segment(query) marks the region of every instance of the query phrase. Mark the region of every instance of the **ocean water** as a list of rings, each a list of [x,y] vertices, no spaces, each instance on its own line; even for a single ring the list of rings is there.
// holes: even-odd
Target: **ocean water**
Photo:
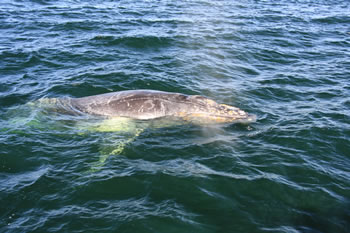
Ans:
[[[260,1],[256,0],[220,1],[199,0],[193,1],[160,1],[150,0],[92,1],[70,0],[57,1],[35,0],[1,0],[0,8],[0,232],[265,232],[350,232],[350,2],[346,0],[292,0]],[[233,105],[257,116],[257,121],[250,124],[232,124],[219,127],[203,127],[196,125],[178,125],[148,128],[125,144],[119,155],[109,156],[97,171],[86,172],[101,156],[101,147],[111,145],[124,136],[117,132],[90,132],[82,134],[72,125],[66,123],[63,128],[56,125],[61,120],[49,115],[38,118],[35,108],[28,111],[26,104],[45,97],[78,97],[131,89],[147,89],[203,95],[222,103]]]

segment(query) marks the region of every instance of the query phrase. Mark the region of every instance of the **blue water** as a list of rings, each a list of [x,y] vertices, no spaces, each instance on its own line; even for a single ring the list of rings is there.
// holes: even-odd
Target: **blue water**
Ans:
[[[0,232],[350,232],[350,5],[350,1],[308,1],[256,1],[250,0],[228,1],[158,1],[152,0],[107,2],[71,0],[56,1],[2,0],[0,6]],[[57,122],[49,116],[33,122],[23,106],[43,97],[79,97],[131,89],[147,89],[203,95],[219,102],[236,106],[257,116],[257,121],[248,125],[234,124],[217,127],[203,127],[195,125],[178,125],[147,129],[129,143],[119,155],[109,157],[98,172],[85,172],[101,157],[101,148],[120,134],[114,133],[93,132],[82,135],[69,125],[62,128],[53,127]],[[31,124],[14,124],[12,118],[19,118]]]

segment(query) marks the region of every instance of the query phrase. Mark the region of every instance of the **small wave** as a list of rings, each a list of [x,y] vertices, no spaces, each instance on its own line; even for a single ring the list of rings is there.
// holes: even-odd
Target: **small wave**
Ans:
[[[24,173],[8,174],[4,174],[0,176],[1,177],[0,188],[0,192],[9,194],[18,192],[26,187],[30,186],[34,184],[44,175],[49,171],[49,167],[44,166],[46,167],[41,167],[33,171],[23,172]]]
[[[167,47],[171,45],[173,40],[169,37],[147,36],[141,35],[143,36],[133,36],[117,37],[108,35],[106,36],[102,35],[98,35],[91,39],[91,43],[99,45],[110,46],[114,46],[119,45],[131,48],[137,49],[156,48]]]
[[[347,14],[347,16],[343,15],[345,16],[335,16],[317,17],[317,16],[312,19],[312,22],[315,23],[319,23],[332,25],[337,24],[349,24],[350,22],[350,18]]]

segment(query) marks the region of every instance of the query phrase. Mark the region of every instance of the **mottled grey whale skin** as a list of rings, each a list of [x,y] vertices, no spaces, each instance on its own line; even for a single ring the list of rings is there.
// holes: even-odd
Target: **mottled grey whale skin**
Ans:
[[[255,117],[235,107],[223,104],[219,104],[212,100],[202,96],[196,95],[187,95],[179,93],[175,93],[151,90],[131,90],[125,91],[115,92],[79,98],[60,99],[61,103],[66,106],[69,101],[69,108],[82,113],[93,115],[109,117],[126,117],[134,119],[146,120],[164,117],[177,117],[187,121],[210,123],[220,123],[241,121],[244,122],[250,122],[255,120]]]

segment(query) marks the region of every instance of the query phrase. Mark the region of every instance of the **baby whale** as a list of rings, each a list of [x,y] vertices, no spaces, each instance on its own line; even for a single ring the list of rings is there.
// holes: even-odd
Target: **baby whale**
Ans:
[[[146,120],[167,117],[175,117],[189,122],[209,124],[239,122],[251,122],[255,121],[255,116],[247,113],[239,108],[224,104],[220,104],[208,98],[197,95],[187,95],[179,93],[175,93],[151,90],[129,90],[77,98],[45,99],[56,102],[56,107],[60,106],[61,109],[68,110],[76,114],[88,114],[96,116],[102,116],[110,118],[117,117],[125,117],[133,119]]]

